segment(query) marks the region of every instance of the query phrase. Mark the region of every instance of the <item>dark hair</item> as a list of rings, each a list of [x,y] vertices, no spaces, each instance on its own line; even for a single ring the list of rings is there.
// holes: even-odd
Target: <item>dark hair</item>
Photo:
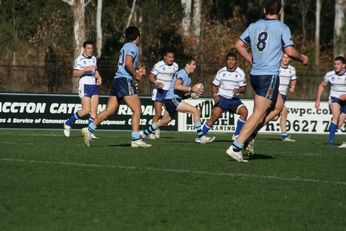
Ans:
[[[227,61],[228,57],[232,57],[236,59],[234,60],[237,60],[237,54],[235,52],[231,51],[228,53],[227,52],[226,59]]]
[[[135,40],[140,36],[140,32],[138,28],[134,26],[128,26],[130,27],[126,28],[125,33],[125,37],[127,42],[131,42]]]
[[[342,56],[338,56],[333,60],[336,61],[340,61],[344,64],[346,64],[346,61],[344,57]]]
[[[197,60],[193,57],[188,55],[189,56],[185,56],[183,60],[183,66],[184,68],[187,64],[191,64],[194,60],[195,61]]]
[[[279,14],[282,7],[281,2],[281,0],[265,0],[264,3],[264,8],[266,12],[267,15],[277,15]]]
[[[169,53],[171,53],[175,54],[174,50],[170,48],[166,48],[163,50],[163,54],[166,55]]]
[[[87,40],[83,42],[83,48],[84,48],[88,45],[94,45],[92,41],[88,40]]]

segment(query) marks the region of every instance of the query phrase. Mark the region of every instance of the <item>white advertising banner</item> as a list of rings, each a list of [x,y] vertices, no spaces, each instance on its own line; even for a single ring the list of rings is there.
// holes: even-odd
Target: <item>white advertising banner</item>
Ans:
[[[319,110],[314,107],[315,101],[286,101],[285,104],[288,110],[288,116],[286,126],[288,134],[289,133],[327,134],[332,115],[331,114],[329,109],[328,102],[322,102]],[[222,114],[221,118],[213,126],[213,132],[234,132],[237,123],[238,115],[227,112]],[[187,102],[199,108],[201,112],[202,123],[203,122],[210,117],[213,105],[213,99],[186,99]],[[184,113],[178,113],[178,131],[195,131],[192,115]],[[271,122],[260,130],[260,133],[280,133],[280,125],[279,120]],[[253,107],[253,100],[242,100],[248,109],[249,113],[249,117],[252,113]],[[346,126],[344,125],[338,132],[339,134],[346,133]]]

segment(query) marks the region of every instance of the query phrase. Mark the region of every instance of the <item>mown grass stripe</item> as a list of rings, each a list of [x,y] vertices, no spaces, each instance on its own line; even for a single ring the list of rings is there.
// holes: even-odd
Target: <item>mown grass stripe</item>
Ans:
[[[346,181],[332,181],[317,179],[295,177],[284,177],[273,175],[266,175],[246,174],[242,173],[222,172],[215,172],[203,171],[184,169],[172,169],[145,167],[131,166],[111,165],[107,165],[84,163],[68,162],[56,161],[58,162],[50,161],[31,160],[21,159],[10,159],[2,158],[0,161],[15,162],[20,162],[37,164],[56,165],[74,166],[81,167],[107,168],[121,169],[126,170],[149,171],[157,172],[161,172],[178,173],[199,175],[220,176],[235,177],[252,178],[265,179],[281,181],[301,182],[314,183],[332,184],[337,185],[346,185]]]

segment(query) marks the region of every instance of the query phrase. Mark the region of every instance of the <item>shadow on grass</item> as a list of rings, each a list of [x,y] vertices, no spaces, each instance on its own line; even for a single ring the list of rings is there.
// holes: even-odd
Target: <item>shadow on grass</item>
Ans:
[[[109,147],[125,147],[126,148],[131,147],[131,144],[129,143],[125,143],[123,144],[116,144],[106,145]]]
[[[282,142],[282,138],[280,137],[275,138],[273,137],[269,137],[271,138],[262,139],[264,140],[277,141],[278,141]]]
[[[233,143],[233,140],[229,139],[230,140],[224,139],[217,139],[217,138],[212,142],[215,143],[231,143],[229,144]]]
[[[258,160],[262,159],[263,160],[276,159],[276,158],[270,155],[260,154],[256,154],[253,156],[249,157],[249,160]]]
[[[162,136],[158,139],[174,139],[176,137],[172,137],[170,136],[168,137],[166,136],[162,137]]]

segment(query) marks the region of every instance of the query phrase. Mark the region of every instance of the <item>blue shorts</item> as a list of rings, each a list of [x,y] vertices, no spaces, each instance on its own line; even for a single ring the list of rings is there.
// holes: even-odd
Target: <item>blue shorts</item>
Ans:
[[[264,97],[275,102],[276,102],[278,96],[279,90],[278,92],[279,84],[279,76],[277,75],[251,75],[250,73],[250,78],[251,84],[256,94]]]
[[[284,103],[285,103],[287,99],[287,95],[284,95],[280,93],[280,94],[282,97]]]
[[[136,87],[134,86],[133,81],[127,78],[123,77],[124,78],[114,78],[111,85],[111,96],[115,96],[118,98],[122,98],[125,96],[131,96],[139,93]]]
[[[179,105],[182,100],[181,98],[174,98],[172,99],[165,99],[164,103],[165,103],[166,110],[171,114],[172,112],[176,112],[176,109],[178,105]]]
[[[157,89],[155,88],[154,90],[153,88],[152,101],[159,102],[163,103],[165,101],[165,97],[168,91],[169,90]]]
[[[338,103],[340,106],[340,112],[346,114],[346,100],[341,100],[338,98],[334,97],[330,97],[329,102],[330,103]]]
[[[95,95],[98,95],[98,89],[99,89],[97,85],[93,84],[92,85],[88,84],[80,84],[79,87],[79,97],[81,98],[86,97],[90,97],[90,98]]]
[[[220,101],[214,105],[214,107],[218,107],[222,109],[223,111],[227,111],[233,113],[238,113],[238,107],[239,109],[240,105],[244,105],[243,104],[240,99],[241,98],[235,98],[229,99],[222,96],[218,96],[220,97]]]

